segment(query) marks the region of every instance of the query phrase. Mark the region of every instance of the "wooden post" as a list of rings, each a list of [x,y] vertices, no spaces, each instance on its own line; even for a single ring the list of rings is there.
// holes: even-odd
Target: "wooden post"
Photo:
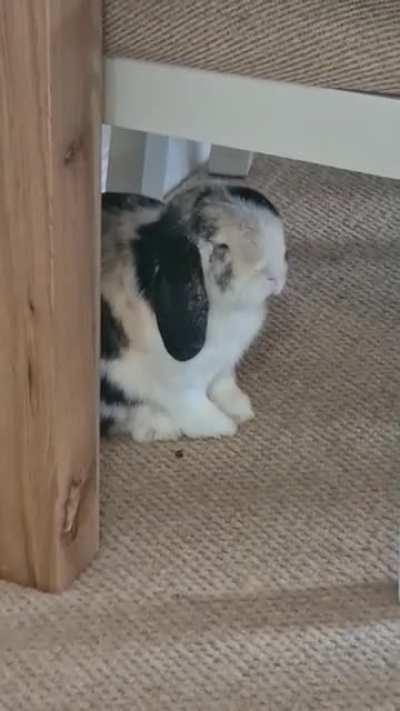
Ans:
[[[92,558],[98,547],[98,449],[97,420],[98,304],[100,184],[101,70],[101,0],[1,0],[0,11],[0,474],[0,578],[55,592],[66,588]]]

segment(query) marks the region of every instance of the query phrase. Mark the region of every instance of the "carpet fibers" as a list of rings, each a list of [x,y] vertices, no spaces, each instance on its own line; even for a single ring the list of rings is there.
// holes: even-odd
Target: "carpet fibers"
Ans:
[[[267,0],[146,0],[104,0],[103,25],[104,48],[105,54],[243,75],[326,87],[400,95],[400,16],[398,0]]]
[[[400,183],[277,159],[256,158],[249,182],[265,191],[281,210],[286,224],[291,261],[286,294],[271,305],[269,325],[241,367],[241,384],[252,396],[258,417],[231,440],[138,446],[123,438],[104,444],[102,451],[102,548],[96,561],[67,594],[50,596],[0,583],[0,711],[84,711],[88,710],[167,711],[395,711],[400,709],[400,613],[396,589],[396,534],[400,516],[397,487],[399,465],[400,319]]]

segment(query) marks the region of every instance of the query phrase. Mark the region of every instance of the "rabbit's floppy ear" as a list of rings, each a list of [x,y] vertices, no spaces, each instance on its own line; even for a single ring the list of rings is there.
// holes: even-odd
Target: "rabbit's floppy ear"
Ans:
[[[147,294],[156,316],[158,326],[165,348],[172,357],[179,361],[186,361],[197,355],[203,346],[206,338],[209,305],[204,280],[199,249],[187,236],[185,226],[180,219],[180,212],[170,207],[163,214],[157,222],[145,227],[145,231],[151,231],[151,241],[153,245],[153,251],[156,255],[150,289]],[[142,242],[148,243],[149,233]]]

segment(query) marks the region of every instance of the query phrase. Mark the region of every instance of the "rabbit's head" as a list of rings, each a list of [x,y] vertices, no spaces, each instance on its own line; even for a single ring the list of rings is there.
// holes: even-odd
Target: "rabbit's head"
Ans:
[[[194,187],[179,193],[168,203],[157,221],[141,226],[138,231],[139,238],[133,242],[139,289],[154,309],[160,333],[167,351],[178,360],[187,360],[195,356],[205,344],[209,309],[220,310],[222,319],[224,310],[262,305],[266,298],[281,291],[285,283],[287,270],[284,234],[281,220],[275,208],[261,193],[247,187],[213,183]]]
[[[229,186],[206,189],[198,195],[197,204],[194,210],[194,219],[200,226],[197,243],[201,254],[205,281],[210,302],[216,305],[249,306],[263,303],[270,295],[280,293],[285,285],[287,270],[286,253],[283,226],[276,208],[259,192],[247,187]]]

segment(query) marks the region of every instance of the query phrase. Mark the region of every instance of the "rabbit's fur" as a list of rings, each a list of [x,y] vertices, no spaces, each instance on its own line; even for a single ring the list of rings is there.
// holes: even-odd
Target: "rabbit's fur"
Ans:
[[[246,187],[220,183],[208,183],[181,191],[165,205],[145,198],[119,194],[104,194],[103,199],[102,316],[101,363],[101,406],[102,428],[129,432],[136,441],[175,439],[183,434],[189,437],[212,437],[235,434],[238,423],[254,417],[250,399],[239,388],[235,380],[235,366],[262,326],[266,315],[266,300],[272,294],[279,294],[285,283],[287,270],[283,226],[277,211],[261,193]]]

